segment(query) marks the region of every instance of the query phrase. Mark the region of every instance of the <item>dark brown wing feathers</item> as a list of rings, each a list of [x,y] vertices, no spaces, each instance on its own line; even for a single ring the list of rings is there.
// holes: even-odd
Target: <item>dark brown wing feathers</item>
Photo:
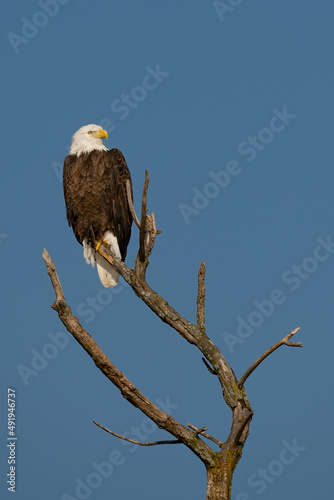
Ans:
[[[92,228],[96,241],[101,241],[105,230],[111,230],[117,238],[122,257],[124,261],[131,233],[132,217],[128,205],[126,190],[126,179],[132,180],[123,155],[117,148],[107,151],[94,151],[79,156],[69,155],[65,158],[63,174],[63,183],[68,223],[72,228],[77,239],[81,245],[85,236],[90,241],[90,228]]]

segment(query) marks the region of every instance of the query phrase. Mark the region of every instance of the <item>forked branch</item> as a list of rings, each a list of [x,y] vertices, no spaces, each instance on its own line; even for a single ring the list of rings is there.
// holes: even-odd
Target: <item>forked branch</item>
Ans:
[[[147,197],[149,178],[148,172],[146,170],[142,199],[142,205],[140,225],[140,246],[135,264],[135,270],[130,269],[124,262],[112,256],[108,247],[102,243],[98,251],[117,271],[133,289],[137,296],[146,303],[157,316],[173,328],[190,343],[196,345],[213,368],[214,372],[217,376],[221,385],[226,403],[232,408],[238,407],[240,400],[252,415],[244,388],[239,389],[237,379],[232,369],[220,351],[205,334],[205,263],[201,264],[198,275],[197,316],[197,324],[192,324],[184,318],[174,309],[157,293],[149,286],[146,280],[146,269],[148,265],[148,258],[154,246],[156,235],[161,232],[156,229],[154,213],[147,215]]]
[[[276,343],[270,348],[261,355],[245,372],[240,379],[238,383],[239,387],[242,387],[247,379],[251,374],[259,365],[265,359],[278,348],[283,345],[295,347],[302,347],[302,342],[290,342],[289,339],[296,333],[300,330],[300,326],[290,332],[282,339]]]
[[[214,453],[208,445],[194,432],[179,422],[170,415],[159,408],[142,394],[113,364],[103,352],[95,341],[82,326],[77,318],[73,315],[69,306],[67,305],[57,272],[54,263],[46,250],[44,248],[43,257],[57,298],[51,308],[57,311],[60,319],[66,328],[86,351],[103,374],[120,390],[122,394],[131,404],[139,409],[148,417],[160,428],[165,430],[188,447],[203,461],[206,466],[212,466],[214,462]]]
[[[149,174],[147,170],[145,170],[145,178],[142,197],[141,216],[141,221],[137,216],[133,204],[130,181],[128,180],[126,185],[128,202],[130,211],[136,224],[139,229],[139,249],[136,261],[135,269],[137,277],[140,277],[141,280],[145,280],[145,274],[148,263],[148,258],[151,253],[155,243],[156,235],[162,232],[156,228],[155,218],[153,212],[149,215],[147,215],[147,196],[149,181]]]
[[[188,422],[188,427],[197,432],[196,433],[198,436],[199,434],[215,443],[216,444],[221,448],[223,447],[224,443],[213,436],[205,432],[205,431],[209,429],[206,427],[198,428],[193,425],[189,423]]]

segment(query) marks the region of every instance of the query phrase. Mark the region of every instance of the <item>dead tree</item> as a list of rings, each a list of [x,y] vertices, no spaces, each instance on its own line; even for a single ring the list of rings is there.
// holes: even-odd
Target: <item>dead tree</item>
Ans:
[[[67,304],[55,266],[48,253],[44,250],[43,257],[57,298],[52,306],[58,313],[60,319],[66,328],[86,351],[100,370],[121,392],[122,396],[139,409],[159,427],[170,433],[175,439],[146,443],[138,442],[120,435],[95,422],[101,428],[116,437],[144,446],[150,446],[166,444],[184,444],[203,462],[207,472],[207,500],[230,500],[233,472],[241,457],[244,445],[249,433],[249,427],[253,414],[244,386],[248,377],[262,361],[281,345],[301,347],[302,343],[289,341],[299,328],[292,331],[258,358],[242,376],[239,380],[219,349],[215,346],[206,333],[205,324],[205,263],[201,263],[198,274],[197,314],[197,325],[189,322],[170,306],[164,298],[150,288],[146,280],[146,269],[148,265],[148,258],[153,249],[156,235],[160,233],[156,228],[154,214],[147,215],[146,205],[149,177],[146,171],[142,200],[141,218],[139,222],[132,205],[131,210],[139,230],[139,249],[133,270],[120,260],[113,257],[108,248],[102,244],[98,251],[119,273],[130,286],[138,297],[164,322],[170,326],[187,341],[198,348],[203,355],[203,360],[209,371],[216,376],[221,386],[223,397],[232,412],[232,425],[227,439],[223,441],[207,433],[207,427],[199,428],[189,423],[185,425],[160,409],[147,398],[116,368],[73,314]],[[213,451],[210,441],[219,446],[219,451]]]

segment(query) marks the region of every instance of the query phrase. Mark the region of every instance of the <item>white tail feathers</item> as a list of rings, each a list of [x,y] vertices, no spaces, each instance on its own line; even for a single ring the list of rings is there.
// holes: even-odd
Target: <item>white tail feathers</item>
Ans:
[[[95,265],[95,251],[87,242],[87,238],[84,238],[83,243],[83,249],[84,247],[83,254],[87,264],[91,264],[93,268]]]
[[[118,281],[119,275],[117,271],[99,254],[88,244],[86,238],[83,241],[84,252],[84,257],[87,263],[92,265],[94,268],[95,264],[95,259],[97,264],[97,269],[101,283],[107,288],[116,286]],[[109,231],[105,231],[103,239],[110,244],[109,248],[116,258],[121,258],[121,256],[117,240],[115,236]]]
[[[109,287],[113,287],[117,285],[118,280],[119,276],[118,272],[114,269],[112,267],[101,255],[97,253],[96,255],[97,269],[100,280],[104,287],[108,288]]]

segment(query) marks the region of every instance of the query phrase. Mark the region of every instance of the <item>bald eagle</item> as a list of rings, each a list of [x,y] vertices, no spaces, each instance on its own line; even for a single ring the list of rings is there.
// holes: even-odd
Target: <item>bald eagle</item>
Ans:
[[[90,124],[82,127],[73,135],[69,155],[65,157],[63,172],[63,186],[68,224],[72,227],[75,236],[79,243],[83,245],[83,252],[86,262],[94,267],[96,260],[99,277],[104,287],[112,287],[116,285],[118,280],[118,273],[93,249],[94,243],[98,249],[102,242],[108,245],[113,254],[124,261],[131,233],[132,217],[129,207],[126,186],[126,180],[130,181],[132,191],[131,176],[123,155],[118,149],[108,150],[103,143],[103,138],[108,138],[107,132],[97,125]]]

